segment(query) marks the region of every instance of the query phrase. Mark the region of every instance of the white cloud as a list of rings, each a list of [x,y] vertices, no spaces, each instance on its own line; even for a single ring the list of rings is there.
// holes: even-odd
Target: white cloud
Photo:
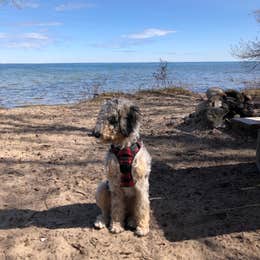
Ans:
[[[150,38],[164,36],[173,33],[177,32],[173,30],[165,30],[153,28],[148,28],[150,29],[147,29],[142,32],[134,34],[124,35],[123,36],[123,37],[131,39],[138,39],[136,40],[146,39]]]
[[[7,42],[6,47],[11,48],[15,48],[32,49],[39,48],[43,46],[44,44],[40,42],[35,42],[25,41],[19,42],[13,41],[8,43]]]
[[[34,9],[39,7],[39,4],[35,2],[25,1],[23,1],[19,4],[21,8],[33,8]]]
[[[76,10],[90,8],[94,7],[95,5],[91,3],[81,2],[82,3],[77,2],[79,3],[71,2],[67,2],[67,3],[59,5],[60,6],[56,6],[55,10],[61,12],[65,11]]]
[[[150,28],[143,31],[144,32],[134,34],[122,35],[120,39],[117,39],[109,42],[99,43],[90,44],[91,47],[109,49],[127,49],[137,46],[143,45],[154,42],[156,37],[161,37],[173,33],[177,32],[173,30],[166,30]]]
[[[52,43],[53,41],[54,40],[47,35],[40,33],[35,32],[31,32],[29,33],[25,33],[16,35],[14,34],[9,34],[9,35],[2,33],[0,33],[0,45],[1,47],[14,48],[31,49],[40,48],[48,45]]]
[[[125,38],[123,39],[118,39],[106,42],[93,43],[89,45],[95,48],[112,49],[126,49],[133,48],[138,46],[145,45],[154,41],[153,39],[143,39],[141,40]]]
[[[23,0],[14,0],[10,1],[0,0],[0,4],[3,3],[9,3],[13,5],[18,8],[22,9],[23,8],[32,8],[34,9],[39,7],[40,6],[38,2]]]
[[[48,40],[49,38],[48,36],[40,33],[36,33],[32,32],[34,33],[25,33],[21,35],[21,37],[27,39],[42,40]]]

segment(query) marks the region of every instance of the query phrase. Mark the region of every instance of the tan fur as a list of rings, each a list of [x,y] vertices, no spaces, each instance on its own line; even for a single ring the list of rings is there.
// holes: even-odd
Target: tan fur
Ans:
[[[105,167],[106,169],[107,179],[109,183],[109,189],[105,182],[102,183],[98,186],[96,194],[96,201],[101,210],[102,214],[98,216],[94,225],[97,228],[102,228],[109,224],[111,233],[118,233],[123,231],[125,220],[128,220],[128,225],[136,229],[135,233],[139,236],[145,236],[149,231],[150,210],[149,195],[149,177],[151,166],[151,158],[143,143],[140,150],[136,155],[132,165],[132,175],[135,183],[135,187],[124,188],[120,187],[120,178],[121,174],[118,161],[115,155],[109,152],[107,153]],[[117,113],[122,120],[129,120],[128,114],[130,107],[134,105],[125,99],[120,99],[118,100],[112,100],[103,105],[100,111],[95,129],[95,133],[100,133],[100,138],[105,142],[109,141],[114,144],[119,145],[123,148],[136,142],[139,138],[139,119],[129,135],[124,137],[120,131],[120,128],[110,124],[108,118]]]

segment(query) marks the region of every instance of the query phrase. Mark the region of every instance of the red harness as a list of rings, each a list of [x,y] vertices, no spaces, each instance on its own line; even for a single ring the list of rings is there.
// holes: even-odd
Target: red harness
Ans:
[[[130,146],[123,149],[118,148],[120,147],[116,147],[113,145],[111,145],[110,152],[114,154],[117,158],[120,166],[121,178],[121,182],[120,186],[123,187],[133,187],[135,184],[132,175],[131,171],[132,169],[132,164],[134,159],[136,155],[139,151],[141,147],[141,142],[139,141]]]

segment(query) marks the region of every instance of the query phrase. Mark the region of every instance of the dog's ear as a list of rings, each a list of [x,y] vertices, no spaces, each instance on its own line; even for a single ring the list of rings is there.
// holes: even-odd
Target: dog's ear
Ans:
[[[122,134],[126,137],[130,135],[133,132],[137,125],[140,119],[140,112],[139,107],[133,105],[123,110],[120,117],[120,130]]]
[[[119,102],[118,98],[114,97],[110,100],[113,104],[114,102],[117,106],[119,103]]]

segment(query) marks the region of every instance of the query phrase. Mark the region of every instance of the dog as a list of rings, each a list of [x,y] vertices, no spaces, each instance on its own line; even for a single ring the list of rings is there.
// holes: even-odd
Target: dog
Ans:
[[[99,184],[96,193],[96,203],[101,210],[101,215],[97,216],[94,226],[99,229],[109,226],[110,232],[115,234],[124,231],[125,224],[129,227],[135,229],[135,234],[139,236],[144,236],[148,234],[149,230],[150,213],[149,192],[149,177],[151,169],[151,157],[144,145],[139,136],[140,122],[140,109],[130,101],[126,99],[118,99],[114,98],[104,103],[99,112],[93,135],[102,141],[111,144],[110,148],[106,156],[105,165],[107,180]]]

